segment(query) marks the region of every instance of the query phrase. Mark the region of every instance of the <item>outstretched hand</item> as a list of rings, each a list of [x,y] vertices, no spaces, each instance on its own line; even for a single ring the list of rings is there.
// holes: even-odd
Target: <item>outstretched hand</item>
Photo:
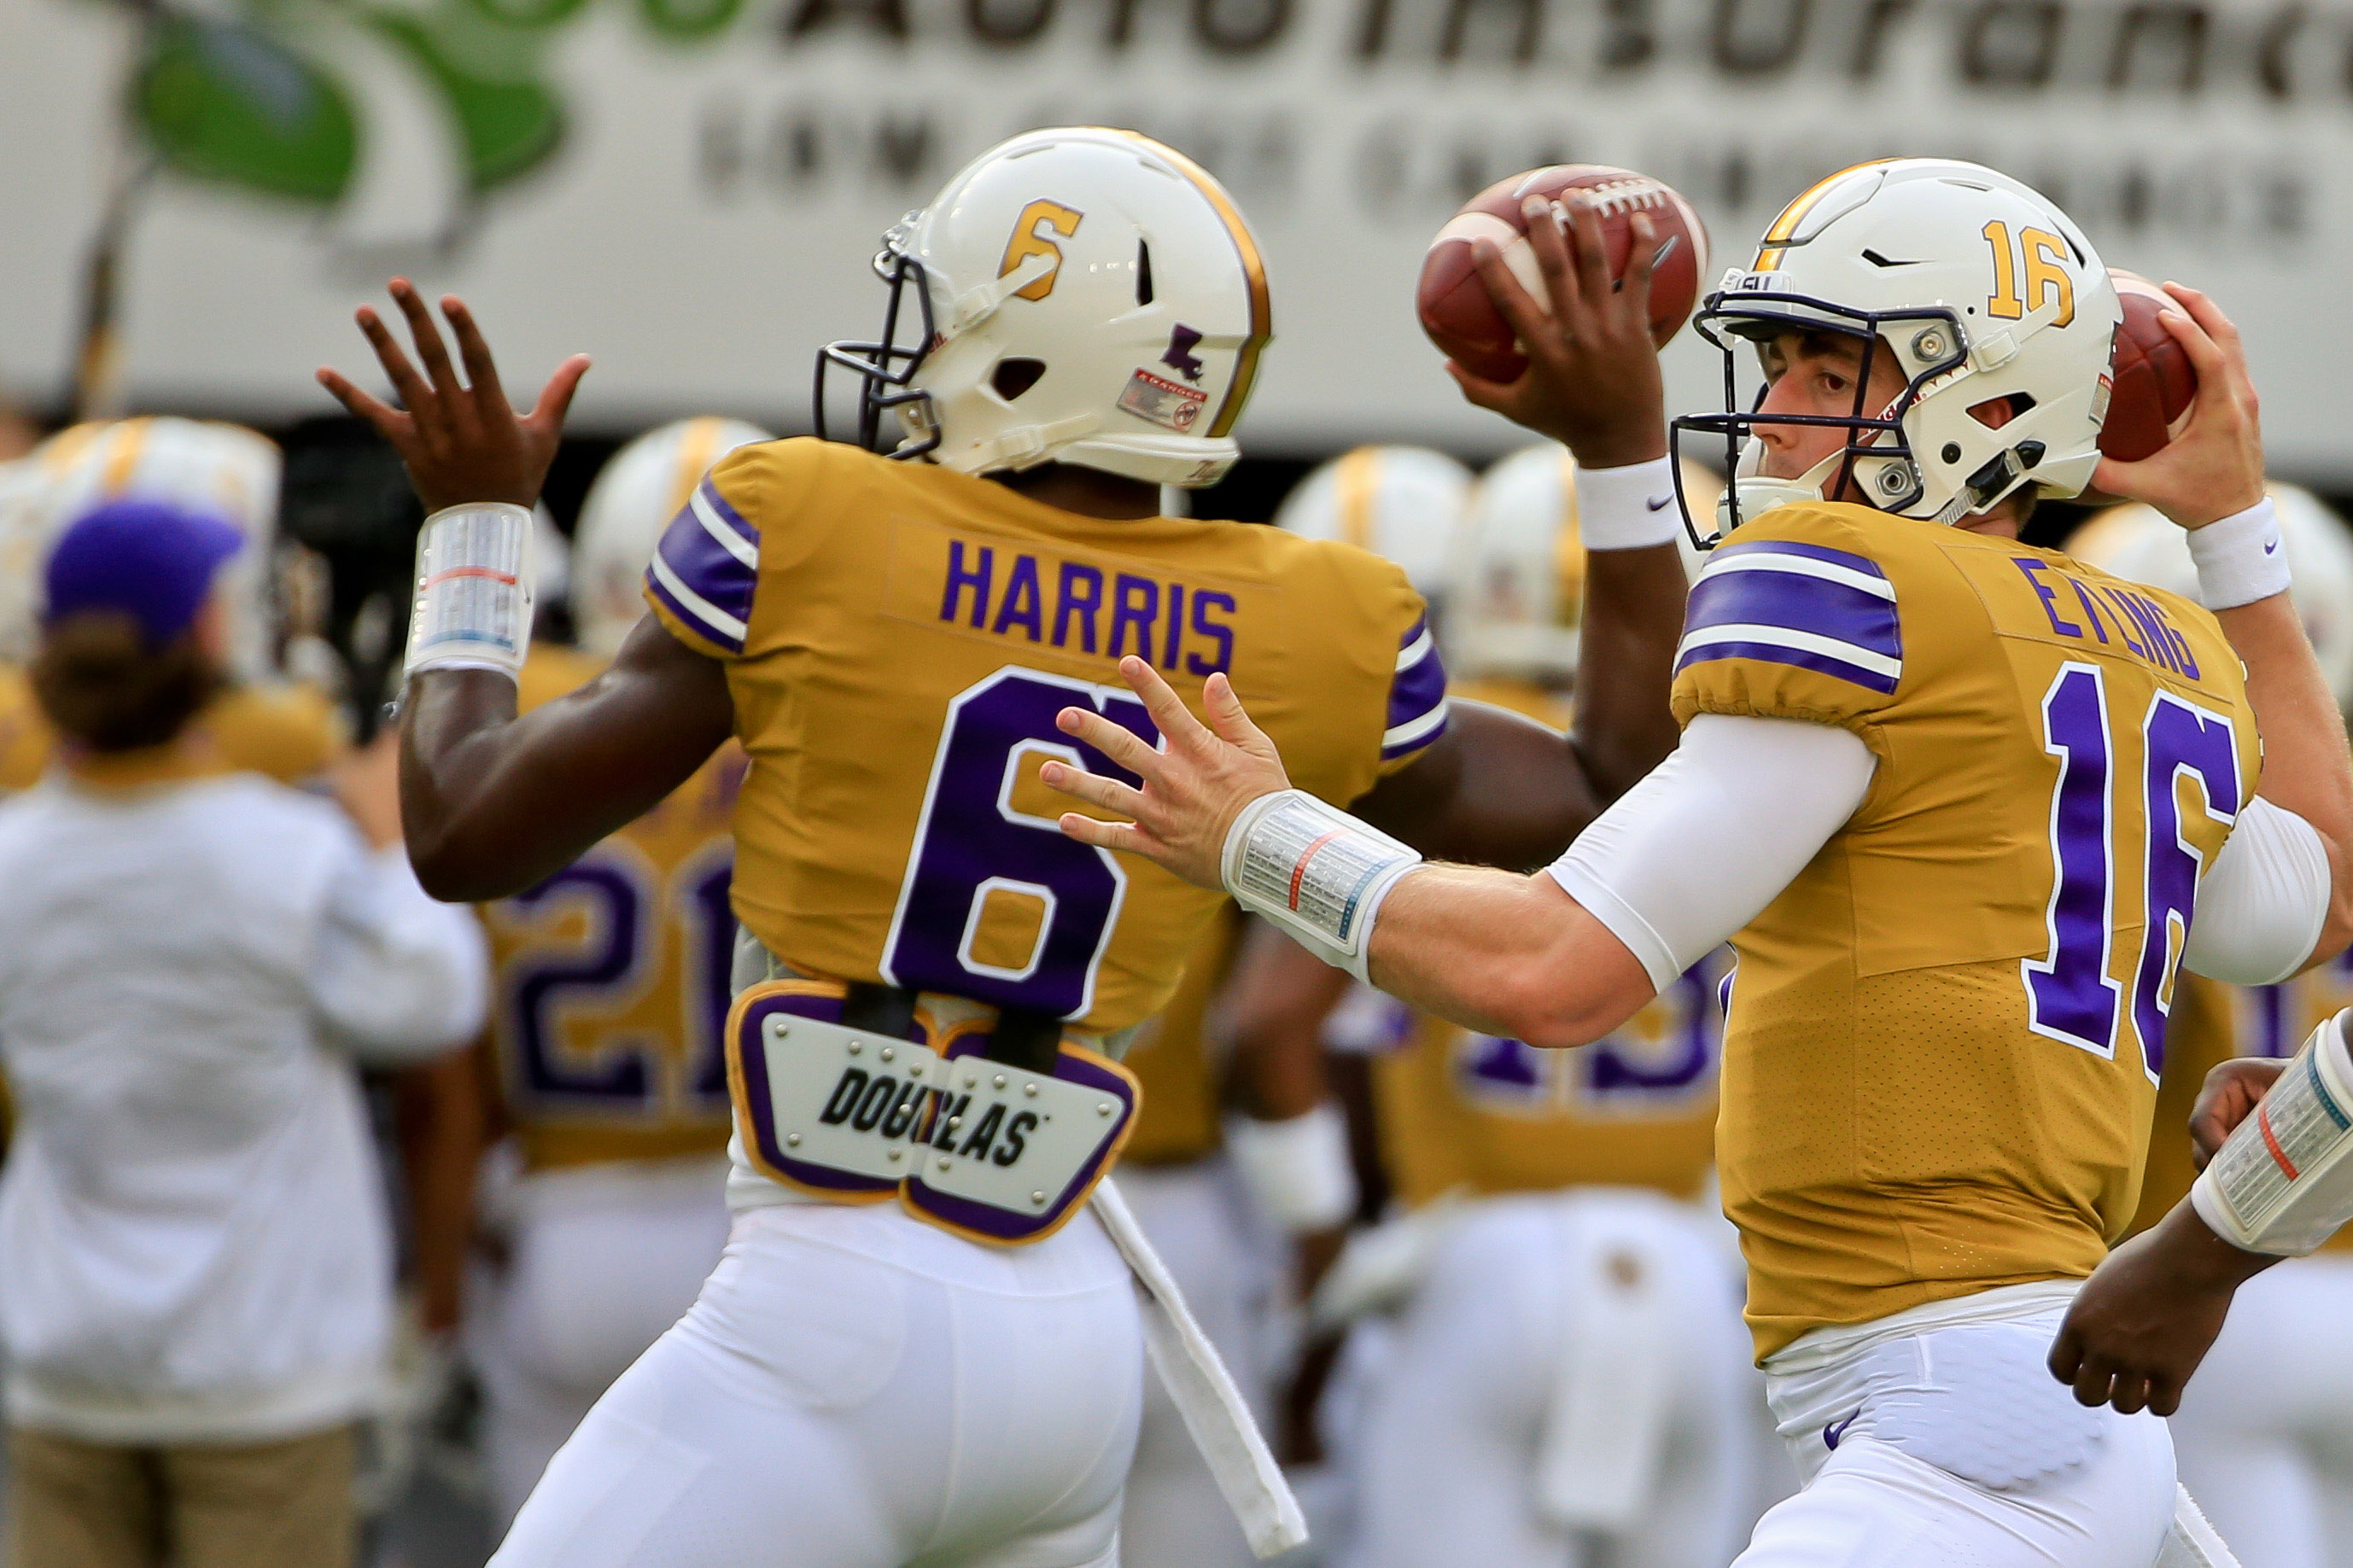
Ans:
[[[1549,310],[1523,287],[1492,240],[1474,243],[1474,267],[1496,308],[1512,328],[1528,363],[1519,379],[1508,384],[1485,380],[1450,360],[1447,367],[1469,401],[1567,445],[1581,465],[1600,469],[1655,460],[1668,452],[1662,378],[1650,324],[1651,279],[1660,256],[1655,227],[1647,213],[1631,218],[1632,248],[1622,282],[1610,277],[1600,218],[1589,197],[1576,195],[1561,205],[1532,195],[1523,205],[1529,242],[1550,301]]]
[[[2198,388],[2182,431],[2154,455],[2133,463],[2103,458],[2094,474],[2094,487],[2108,494],[2149,504],[2182,528],[2194,530],[2252,507],[2263,498],[2264,473],[2257,400],[2238,329],[2208,296],[2177,282],[2163,285],[2179,307],[2160,313],[2159,321],[2180,345],[2198,376]]]
[[[1066,707],[1057,715],[1058,727],[1140,778],[1140,790],[1057,760],[1042,763],[1039,778],[1050,788],[1132,820],[1110,823],[1075,811],[1060,816],[1058,826],[1071,838],[1101,847],[1140,855],[1205,888],[1222,887],[1222,850],[1230,825],[1251,802],[1291,786],[1273,742],[1250,721],[1224,673],[1210,675],[1203,689],[1210,726],[1198,722],[1149,662],[1131,655],[1120,662],[1121,675],[1143,700],[1163,740],[1158,749],[1090,708]]]
[[[403,405],[396,409],[362,390],[332,367],[321,367],[316,379],[351,412],[373,426],[397,451],[427,512],[464,502],[500,501],[529,506],[535,502],[557,446],[569,404],[590,363],[586,354],[575,354],[556,367],[529,415],[517,415],[503,393],[491,350],[465,304],[453,294],[442,297],[440,308],[456,338],[467,379],[461,384],[437,323],[409,280],[395,278],[387,289],[406,319],[424,373],[420,374],[375,310],[363,305],[354,315]]]

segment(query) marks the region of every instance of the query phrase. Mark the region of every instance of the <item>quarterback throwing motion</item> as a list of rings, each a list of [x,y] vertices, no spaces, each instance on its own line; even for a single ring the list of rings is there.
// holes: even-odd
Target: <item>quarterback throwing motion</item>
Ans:
[[[2171,447],[2136,465],[2098,458],[2116,296],[2089,241],[2047,200],[1991,169],[1908,159],[1861,166],[1820,183],[1788,207],[1697,319],[1727,354],[1753,344],[1767,385],[1755,408],[1680,422],[1738,450],[1713,556],[1694,589],[1672,689],[1682,747],[1538,875],[1426,865],[1405,845],[1288,785],[1283,758],[1221,676],[1206,683],[1207,728],[1141,660],[1122,667],[1167,740],[1156,752],[1075,707],[1060,723],[1138,783],[1046,763],[1047,782],[1130,823],[1065,815],[1064,831],[1218,887],[1398,996],[1484,1032],[1562,1047],[1600,1038],[1724,939],[1735,946],[1718,1150],[1724,1194],[1749,1264],[1747,1318],[1804,1489],[1764,1517],[1738,1568],[2148,1567],[2177,1512],[2171,1450],[2155,1417],[2079,1407],[2042,1364],[2069,1297],[2133,1215],[2177,966],[2249,984],[2274,980],[2343,944],[2352,929],[2353,780],[2341,726],[2284,591],[2249,387],[2233,331],[2210,301],[2179,289],[2169,324],[2201,378],[2191,422]],[[2035,496],[2076,494],[2097,475],[2101,489],[2148,501],[2192,533],[2208,611],[2016,541]]]
[[[496,1560],[503,1567],[793,1563],[797,1568],[1087,1568],[1113,1563],[1146,1342],[1262,1551],[1297,1540],[1297,1517],[1222,1375],[1104,1174],[1134,1120],[1135,1082],[1116,1058],[1134,1028],[1166,1004],[1219,897],[1062,837],[1040,761],[1118,771],[1097,742],[1072,746],[1055,716],[1076,704],[1148,752],[1161,731],[1115,673],[1133,656],[1192,679],[1220,671],[1253,695],[1307,787],[1361,807],[1432,850],[1521,866],[1548,858],[1672,744],[1663,698],[1683,591],[1680,563],[1638,499],[1665,455],[1643,267],[1612,288],[1589,210],[1545,253],[1556,321],[1498,273],[1541,363],[1514,384],[1465,388],[1568,442],[1590,467],[1635,470],[1634,506],[1593,571],[1587,640],[1606,679],[1574,740],[1475,704],[1452,707],[1419,597],[1398,569],[1359,550],[1252,527],[1158,517],[1158,486],[1213,483],[1239,456],[1231,433],[1271,332],[1268,282],[1250,229],[1214,180],[1168,148],[1124,132],[1061,129],[1022,135],[971,164],[875,258],[892,298],[881,340],[826,351],[860,392],[860,445],[800,440],[749,445],[715,466],[661,538],[645,581],[649,610],[602,676],[518,718],[525,520],[581,361],[562,367],[533,416],[515,418],[471,318],[450,300],[467,383],[415,291],[396,285],[422,370],[370,311],[361,319],[407,410],[398,414],[328,372],[327,383],[398,446],[429,506],[409,656],[403,808],[411,858],[442,898],[496,898],[536,882],[667,795],[732,736],[750,759],[734,813],[735,999],[724,1041],[734,1112],[729,1249],[690,1313],[611,1387],[548,1468]]]

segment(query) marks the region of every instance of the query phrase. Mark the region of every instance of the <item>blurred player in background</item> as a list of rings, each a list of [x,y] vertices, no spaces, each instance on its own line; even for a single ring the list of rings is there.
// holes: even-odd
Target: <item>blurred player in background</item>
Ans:
[[[667,800],[527,892],[482,906],[496,965],[490,1044],[425,1071],[430,1104],[415,1188],[425,1328],[440,1335],[457,1327],[470,1240],[479,1226],[495,1257],[469,1308],[465,1349],[484,1389],[482,1443],[494,1515],[503,1530],[547,1464],[604,1389],[687,1310],[725,1246],[728,1102],[723,1040],[735,924],[727,901],[733,849],[728,824],[744,764],[739,748],[724,746]],[[659,536],[719,457],[770,435],[739,421],[702,416],[666,425],[632,441],[611,458],[586,497],[570,556],[569,600],[579,648],[536,642],[522,671],[518,707],[525,712],[588,683],[609,664],[643,613],[640,584]],[[501,1137],[510,1159],[481,1160]]]
[[[1144,855],[1350,959],[1369,950],[1371,979],[1479,1031],[1567,1048],[1604,1037],[1726,939],[1740,955],[1727,1020],[1717,1168],[1749,1268],[1747,1319],[1802,1489],[1760,1520],[1740,1568],[2146,1568],[2185,1525],[2165,1428],[2126,1389],[2116,1410],[2083,1408],[2098,1366],[2065,1365],[2067,1305],[2132,1217],[2177,963],[2227,978],[2274,978],[2339,949],[2353,928],[2353,887],[2331,870],[2353,847],[2353,756],[2286,594],[2243,357],[2230,322],[2202,295],[2175,287],[2164,322],[2197,371],[2199,393],[2184,433],[2145,463],[2104,461],[2096,446],[2120,305],[2093,247],[2059,208],[1993,169],[1907,158],[1844,170],[1793,201],[1695,320],[1728,356],[1754,344],[1767,385],[1756,403],[1677,422],[1737,458],[1709,563],[1693,591],[1673,696],[1683,743],[1540,876],[1436,866],[1287,787],[1278,745],[1231,706],[1204,728],[1141,659],[1121,672],[1164,725],[1155,750],[1073,709],[1064,722],[1145,780],[1142,788],[1050,765],[1050,782],[1098,812],[1061,817],[1074,841]],[[2193,530],[2213,613],[2155,589],[2111,596],[2016,537],[2040,494],[2076,495],[2096,476]]]
[[[423,370],[370,310],[360,319],[406,410],[397,413],[329,371],[322,380],[397,446],[434,516],[410,664],[403,805],[413,860],[444,896],[496,897],[533,885],[669,794],[733,734],[752,757],[735,817],[739,993],[728,1036],[738,1118],[730,1248],[691,1311],[610,1389],[549,1468],[500,1552],[501,1564],[722,1564],[787,1548],[799,1568],[1008,1563],[1057,1568],[1112,1563],[1147,1342],[1264,1549],[1299,1540],[1297,1513],[1159,1261],[1101,1173],[1124,1136],[1134,1088],[1114,1058],[1133,1028],[1166,1005],[1219,899],[1070,843],[1053,826],[1052,758],[1112,764],[1063,737],[1071,701],[1102,705],[1132,737],[1158,723],[1112,684],[1124,655],[1234,678],[1299,750],[1306,779],[1451,855],[1524,860],[1572,836],[1607,795],[1665,752],[1672,726],[1658,705],[1684,585],[1667,532],[1638,510],[1596,565],[1589,621],[1617,666],[1580,717],[1579,744],[1475,703],[1450,714],[1418,595],[1377,557],[1259,528],[1158,517],[1158,485],[1212,483],[1239,456],[1231,435],[1272,326],[1259,249],[1227,195],[1187,159],[1132,132],[1071,128],[1029,133],[979,157],[877,258],[895,331],[827,353],[858,375],[862,444],[764,443],[723,461],[665,534],[647,580],[651,607],[610,669],[580,691],[515,718],[525,522],[585,360],[568,361],[518,420],[470,315],[447,300],[470,388],[414,289],[396,284]],[[1591,208],[1542,253],[1556,318],[1495,270],[1533,351],[1525,377],[1479,395],[1602,462],[1655,467],[1665,447],[1643,251],[1614,289]],[[868,449],[889,416],[904,439],[896,462]]]
[[[67,523],[103,500],[149,499],[224,518],[237,528],[245,546],[225,568],[220,589],[228,642],[221,688],[191,726],[195,742],[213,747],[230,766],[290,783],[317,774],[346,749],[349,731],[330,691],[311,683],[289,682],[280,674],[283,642],[274,591],[280,557],[278,521],[281,458],[275,442],[242,426],[157,416],[74,426],[50,437],[0,479],[0,791],[26,788],[51,761],[55,734],[39,717],[22,668],[31,626],[31,568]]]
[[[1458,1558],[1510,1568],[1572,1568],[1586,1563],[1704,1568],[1727,1562],[1752,1520],[1757,1393],[1736,1307],[1738,1283],[1727,1229],[1708,1209],[1722,1020],[1715,995],[1725,956],[1712,953],[1607,1040],[1568,1054],[1463,1029],[1366,991],[1384,1016],[1371,1074],[1382,1162],[1400,1217],[1354,1238],[1317,1295],[1319,1324],[1328,1327],[1377,1309],[1401,1313],[1362,1390],[1362,1427],[1342,1438],[1355,1526],[1346,1561],[1356,1568],[1412,1568]],[[1547,443],[1503,459],[1481,480],[1458,538],[1435,522],[1370,537],[1374,549],[1446,544],[1443,638],[1457,692],[1566,728],[1577,668],[1585,552],[1577,530],[1576,465],[1565,448]],[[1352,983],[1297,944],[1277,938],[1254,950],[1234,1006],[1239,1050],[1313,1065]],[[1685,484],[1701,495],[1713,481],[1695,470]]]
[[[2353,1539],[2342,1533],[2353,1519],[2353,1352],[2342,1345],[2342,1325],[2353,1320],[2353,1233],[2342,1233],[2311,1258],[2287,1260],[2240,1287],[2222,1331],[2169,1422],[2181,1479],[2246,1568],[2329,1568],[2353,1561]],[[2148,1163],[2134,1233],[2149,1230],[2188,1194],[2196,1173],[2189,1129],[2191,1110],[2210,1069],[2234,1056],[2287,1059],[2318,1025],[2353,1002],[2353,965],[2345,954],[2280,984],[2234,988],[2186,972],[2177,981]],[[2353,536],[2343,520],[2306,490],[2272,481],[2295,605],[2339,710],[2353,710]],[[2070,553],[2125,578],[2196,597],[2198,574],[2182,531],[2147,507],[2126,504],[2095,514],[2068,542]]]
[[[391,1314],[393,1244],[354,1062],[406,1062],[460,1043],[480,1025],[486,982],[480,933],[470,914],[427,899],[402,855],[390,749],[349,759],[332,780],[344,807],[241,772],[195,726],[236,662],[237,558],[257,545],[227,520],[145,500],[101,502],[55,537],[30,682],[57,736],[58,761],[39,784],[0,803],[0,1044],[18,1118],[0,1191],[0,1338],[8,1354],[7,1560],[26,1568],[335,1568],[353,1557],[355,1424],[382,1403]]]

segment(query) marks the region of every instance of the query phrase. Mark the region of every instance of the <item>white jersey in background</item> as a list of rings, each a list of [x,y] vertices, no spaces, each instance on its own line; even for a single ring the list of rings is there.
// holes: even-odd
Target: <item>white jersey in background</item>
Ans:
[[[0,806],[0,1041],[18,1118],[0,1194],[0,1333],[9,1363],[6,1398],[11,1423],[95,1443],[255,1442],[331,1426],[367,1412],[379,1397],[391,1303],[392,1241],[353,1061],[410,1061],[464,1040],[481,1024],[486,984],[481,939],[470,913],[427,898],[397,847],[372,854],[335,805],[249,775],[154,780],[100,789],[60,773]]]

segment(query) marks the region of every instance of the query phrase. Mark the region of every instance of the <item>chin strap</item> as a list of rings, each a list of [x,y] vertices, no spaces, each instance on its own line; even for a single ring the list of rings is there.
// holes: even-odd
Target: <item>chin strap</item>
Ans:
[[[1022,470],[1051,458],[1063,447],[1093,433],[1102,421],[1094,414],[1080,414],[1045,424],[1016,427],[943,458],[946,466],[969,473],[983,473],[1002,468]]]

